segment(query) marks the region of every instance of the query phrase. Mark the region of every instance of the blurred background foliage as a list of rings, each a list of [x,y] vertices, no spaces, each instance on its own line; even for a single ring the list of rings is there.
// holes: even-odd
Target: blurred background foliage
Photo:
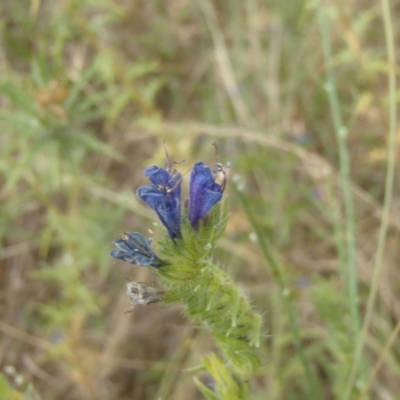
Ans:
[[[108,255],[114,238],[124,231],[146,231],[153,226],[154,215],[134,197],[134,190],[146,181],[141,172],[146,166],[165,163],[163,140],[175,161],[187,160],[178,168],[185,173],[195,161],[215,162],[212,141],[218,142],[220,162],[232,161],[229,195],[231,217],[217,257],[222,266],[230,269],[265,317],[264,341],[260,351],[265,364],[252,382],[253,399],[400,399],[399,319],[400,191],[395,183],[391,205],[384,202],[386,168],[398,168],[388,157],[389,107],[400,99],[400,91],[389,97],[387,73],[399,73],[397,64],[390,69],[384,31],[390,24],[382,16],[381,3],[369,0],[316,2],[305,0],[291,2],[155,0],[2,0],[0,7],[0,316],[0,399],[201,399],[188,368],[198,365],[201,354],[213,348],[212,339],[183,319],[178,306],[136,308],[129,314],[124,278],[146,281],[154,279],[149,271],[115,262]],[[377,294],[364,335],[360,334],[372,285]],[[398,1],[392,1],[393,41],[399,42]],[[386,242],[377,241],[385,216],[390,224]],[[344,142],[334,125],[338,116],[348,131]],[[328,99],[337,93],[338,107],[332,109]],[[377,249],[383,250],[382,261],[375,262]],[[327,80],[329,66],[336,80]],[[397,153],[397,144],[393,142],[389,150]]]

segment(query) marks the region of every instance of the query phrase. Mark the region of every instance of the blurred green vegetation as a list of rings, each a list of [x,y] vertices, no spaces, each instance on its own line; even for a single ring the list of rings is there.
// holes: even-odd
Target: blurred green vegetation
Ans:
[[[398,351],[400,228],[398,178],[391,193],[387,191],[386,170],[398,168],[389,154],[397,153],[397,143],[388,142],[389,131],[396,132],[388,110],[394,111],[400,92],[389,92],[388,73],[399,75],[385,40],[385,31],[398,44],[398,9],[393,2],[390,19],[376,1],[332,2],[262,2],[255,0],[222,2],[100,0],[3,0],[0,6],[0,332],[0,399],[202,399],[186,369],[198,364],[200,356],[214,345],[207,335],[184,321],[177,307],[145,306],[125,315],[129,306],[125,293],[125,277],[145,281],[155,279],[146,270],[117,263],[108,256],[114,238],[122,231],[147,231],[156,218],[133,194],[145,180],[141,171],[150,164],[164,164],[164,140],[174,161],[187,160],[179,167],[183,173],[196,161],[214,162],[213,141],[218,142],[220,160],[231,160],[230,221],[218,255],[222,265],[232,270],[264,316],[264,340],[259,352],[265,362],[252,383],[254,399],[399,399],[400,355]],[[388,223],[387,237],[379,231]],[[207,376],[196,375],[207,384]]]

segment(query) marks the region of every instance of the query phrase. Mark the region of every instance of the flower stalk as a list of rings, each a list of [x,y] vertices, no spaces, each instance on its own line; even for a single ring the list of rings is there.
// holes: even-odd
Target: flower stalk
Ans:
[[[219,350],[219,355],[213,354],[206,356],[203,360],[203,367],[212,377],[214,381],[212,389],[199,380],[194,380],[205,398],[216,400],[246,400],[249,394],[249,380],[261,363],[255,351],[260,343],[261,317],[252,308],[242,289],[235,283],[228,273],[213,263],[213,256],[217,242],[223,233],[228,219],[226,203],[221,204],[226,180],[226,169],[219,163],[214,171],[202,163],[195,164],[191,174],[188,202],[182,203],[180,198],[182,177],[168,162],[166,169],[151,167],[144,171],[152,184],[138,189],[138,196],[155,211],[164,225],[167,233],[157,246],[157,256],[151,246],[151,242],[138,233],[126,234],[122,238],[115,241],[117,247],[110,254],[119,259],[137,265],[152,267],[159,277],[158,281],[159,289],[143,287],[132,282],[128,283],[128,296],[134,304],[147,304],[155,301],[167,304],[180,302],[189,318],[210,332]],[[186,205],[182,216],[177,217],[182,204]]]

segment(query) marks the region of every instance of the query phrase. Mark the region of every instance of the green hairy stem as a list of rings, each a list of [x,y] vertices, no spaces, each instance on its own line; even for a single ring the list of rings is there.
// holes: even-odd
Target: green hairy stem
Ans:
[[[219,350],[219,356],[213,354],[206,356],[203,360],[204,367],[213,378],[216,386],[212,390],[196,379],[196,383],[203,394],[208,399],[225,399],[233,400],[248,399],[249,385],[249,380],[261,363],[255,351],[260,342],[261,317],[252,308],[244,292],[225,271],[220,268],[214,263],[212,258],[215,248],[217,239],[221,236],[225,228],[226,220],[226,209],[221,211],[222,207],[218,206],[212,212],[207,222],[200,226],[199,231],[194,231],[188,222],[182,222],[182,239],[173,241],[168,238],[164,239],[157,250],[163,260],[167,261],[169,265],[157,270],[160,278],[160,285],[166,291],[162,301],[166,304],[180,302],[184,307],[185,313],[197,324],[208,330],[213,337]]]

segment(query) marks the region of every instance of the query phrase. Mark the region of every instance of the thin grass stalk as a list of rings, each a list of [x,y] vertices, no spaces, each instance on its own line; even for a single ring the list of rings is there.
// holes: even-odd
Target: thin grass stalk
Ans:
[[[328,213],[327,218],[329,218],[332,224],[334,231],[334,236],[337,249],[337,254],[339,261],[340,265],[345,265],[346,259],[346,253],[345,249],[343,245],[343,233],[341,221],[341,216],[340,203],[336,196],[334,192],[335,186],[333,182],[328,182],[324,187],[326,191],[326,195],[329,206],[328,211],[324,210],[324,205],[319,205],[318,209],[320,209],[322,213]],[[345,282],[345,272],[343,268],[341,270],[341,277]]]
[[[377,361],[374,366],[369,375],[367,384],[366,384],[357,400],[364,400],[367,396],[372,384],[385,360],[386,357],[389,353],[395,343],[396,340],[399,335],[400,331],[400,321],[398,321],[388,340],[381,353]]]
[[[222,81],[225,87],[226,92],[230,100],[238,120],[242,126],[252,126],[253,119],[249,110],[246,104],[240,96],[235,95],[235,92],[239,86],[237,80],[236,76],[229,54],[222,31],[219,27],[217,17],[215,11],[211,2],[207,0],[198,2],[200,8],[203,14],[214,45],[215,59],[220,70]]]
[[[329,27],[322,2],[318,2],[318,17],[322,39],[322,45],[325,65],[327,76],[326,89],[333,119],[335,134],[338,146],[340,171],[339,182],[343,196],[344,202],[345,225],[344,230],[345,235],[346,257],[346,273],[345,273],[347,289],[349,300],[349,308],[352,326],[352,336],[355,349],[359,340],[360,324],[360,318],[358,308],[358,289],[356,249],[355,230],[355,218],[350,171],[349,152],[347,144],[347,129],[343,124],[339,101],[334,74],[332,66],[332,52],[329,34]]]
[[[288,295],[288,288],[286,284],[285,279],[268,243],[260,229],[257,223],[254,215],[249,206],[249,203],[240,191],[235,186],[234,189],[235,193],[242,205],[257,236],[260,249],[270,268],[274,277],[278,284],[288,318],[292,334],[294,346],[304,369],[308,385],[308,389],[310,398],[315,399],[321,398],[320,395],[320,391],[316,379],[311,370],[310,363],[305,354],[300,335],[299,320],[297,313],[291,299]]]
[[[388,57],[388,75],[389,97],[389,131],[387,144],[388,146],[388,157],[382,217],[379,233],[378,242],[374,265],[370,292],[368,298],[365,316],[359,341],[357,345],[354,359],[344,399],[348,399],[354,384],[359,366],[361,362],[366,336],[372,319],[374,303],[375,303],[380,278],[383,266],[383,258],[389,222],[390,212],[393,194],[393,187],[395,174],[396,152],[397,148],[396,144],[397,116],[396,89],[396,62],[393,27],[391,19],[390,5],[388,0],[381,0],[383,16],[383,21],[385,33],[386,49]]]

